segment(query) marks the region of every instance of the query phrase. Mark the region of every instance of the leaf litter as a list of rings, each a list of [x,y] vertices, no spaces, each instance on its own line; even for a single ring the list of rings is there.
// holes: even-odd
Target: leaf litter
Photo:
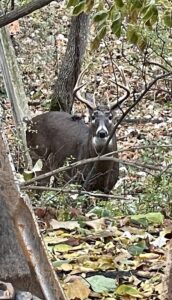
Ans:
[[[110,297],[113,299],[119,299],[119,297],[128,297],[125,299],[156,299],[161,299],[162,283],[164,274],[165,260],[165,253],[167,248],[168,240],[165,236],[164,217],[160,212],[152,214],[147,223],[143,225],[140,216],[128,216],[128,221],[127,225],[121,223],[121,217],[110,218],[107,223],[106,218],[97,219],[93,221],[100,224],[97,226],[90,226],[89,216],[87,220],[83,221],[81,226],[74,229],[68,227],[67,223],[65,229],[63,223],[61,229],[57,230],[50,227],[49,231],[44,236],[45,242],[55,269],[70,300],[71,299],[107,299]],[[54,239],[53,245],[48,238]],[[80,286],[82,293],[77,293]],[[87,234],[82,230],[87,228]],[[132,223],[137,219],[137,224]]]

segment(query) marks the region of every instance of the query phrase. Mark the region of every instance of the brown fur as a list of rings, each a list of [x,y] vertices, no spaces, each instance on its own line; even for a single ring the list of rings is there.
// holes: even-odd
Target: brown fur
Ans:
[[[43,172],[49,171],[57,168],[63,165],[66,159],[72,157],[77,161],[81,159],[95,157],[98,155],[97,151],[92,143],[92,137],[96,135],[96,127],[90,122],[89,126],[86,125],[82,119],[75,119],[70,114],[63,112],[48,112],[33,118],[31,123],[28,127],[27,134],[27,141],[34,164],[40,157],[43,161]],[[109,161],[99,161],[86,188],[88,190],[99,190],[105,192],[109,192],[113,187],[118,179],[119,171],[119,165],[117,162]],[[74,171],[75,175],[78,170],[81,176],[77,176],[77,182],[83,183],[87,175],[92,167],[93,163],[91,163],[86,166]],[[116,136],[114,134],[111,144],[106,148],[106,153],[117,150]],[[109,127],[107,131],[112,131],[113,124]],[[102,147],[99,148],[100,152]],[[108,124],[107,118],[106,123]],[[70,173],[70,175],[74,173]]]

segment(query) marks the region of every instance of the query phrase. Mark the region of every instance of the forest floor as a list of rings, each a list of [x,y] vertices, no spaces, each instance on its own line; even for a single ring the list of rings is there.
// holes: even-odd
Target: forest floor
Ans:
[[[161,299],[163,287],[162,281],[164,277],[165,255],[172,230],[171,213],[171,205],[172,185],[170,173],[155,171],[154,166],[166,168],[171,163],[172,151],[171,147],[172,123],[170,100],[161,93],[157,95],[154,90],[150,92],[128,116],[129,120],[121,124],[117,133],[119,155],[120,159],[135,162],[135,168],[124,164],[120,166],[120,178],[114,189],[110,199],[101,199],[93,195],[80,195],[76,192],[71,193],[59,192],[44,192],[36,197],[33,191],[29,194],[33,199],[33,203],[50,257],[69,299]],[[33,116],[48,110],[51,98],[54,83],[60,67],[60,63],[65,52],[67,41],[67,33],[69,28],[70,20],[63,5],[54,3],[22,19],[17,26],[11,27],[12,38],[21,72],[25,89]],[[90,76],[98,81],[96,93],[98,99],[108,99],[112,97],[114,86],[108,82],[112,72],[111,60],[108,55],[106,44],[102,43],[93,62],[93,66],[90,70]],[[108,37],[106,42],[109,48],[113,50],[113,56],[117,64],[123,66],[128,84],[132,87],[136,86],[141,89],[141,82],[139,78],[139,72],[131,66],[120,57],[119,50],[120,41],[116,41]],[[134,50],[132,46],[127,49],[129,57],[133,55]],[[9,136],[13,139],[10,133],[11,127],[7,121],[6,128]],[[20,170],[20,159],[16,164],[16,168]],[[131,100],[124,105],[124,109],[131,104]],[[87,62],[90,53],[88,48],[86,58]],[[145,168],[146,164],[150,166],[149,170]],[[69,189],[76,190],[76,186]],[[142,163],[142,168],[138,165]]]

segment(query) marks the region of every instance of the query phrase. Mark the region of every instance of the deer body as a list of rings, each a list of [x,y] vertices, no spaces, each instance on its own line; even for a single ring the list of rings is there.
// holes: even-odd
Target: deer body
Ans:
[[[48,112],[34,117],[27,131],[27,141],[34,165],[38,159],[41,158],[43,162],[43,168],[42,172],[47,172],[62,166],[67,159],[72,157],[77,161],[86,158],[96,157],[100,153],[104,143],[101,142],[101,137],[96,150],[95,136],[93,136],[92,127],[85,124],[83,120],[73,120],[72,115],[64,112]],[[113,187],[118,179],[119,171],[119,167],[118,163],[111,161],[99,161],[96,165],[95,169],[92,174],[86,189],[89,190],[99,190],[105,192],[109,192]],[[80,176],[77,176],[77,182],[81,183],[85,180],[93,165],[93,163],[89,163],[88,165],[80,167],[79,170]],[[117,150],[116,138],[115,134],[111,142],[106,149],[105,153]],[[70,172],[69,176],[73,176],[74,172]],[[66,180],[70,180],[67,175]]]
[[[83,86],[83,84],[79,86],[81,80],[84,72],[82,72],[77,81],[74,91],[74,96],[88,107],[89,111],[89,125],[87,126],[82,119],[73,118],[70,114],[63,112],[50,112],[34,117],[27,131],[26,135],[28,144],[33,162],[34,164],[40,157],[43,161],[43,173],[57,168],[63,165],[66,159],[73,157],[76,161],[88,158],[96,157],[101,154],[112,152],[117,150],[116,136],[114,132],[111,139],[107,146],[107,142],[113,131],[114,125],[112,121],[113,115],[113,111],[130,95],[128,88],[119,84],[117,85],[123,88],[126,93],[120,98],[109,105],[101,105],[97,106],[94,101],[93,103],[85,99],[80,95],[79,91]],[[100,161],[95,162],[80,166],[68,175],[67,173],[65,179],[68,181],[70,176],[75,175],[75,180],[83,185],[86,190],[99,190],[107,193],[114,187],[119,175],[119,163],[112,160],[106,161]],[[117,152],[113,156],[118,157]]]

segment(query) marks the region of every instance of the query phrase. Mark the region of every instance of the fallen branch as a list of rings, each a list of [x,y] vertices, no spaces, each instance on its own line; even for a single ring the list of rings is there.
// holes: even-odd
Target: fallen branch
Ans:
[[[111,161],[118,162],[122,164],[129,165],[129,166],[137,168],[141,170],[146,169],[153,171],[155,171],[162,172],[163,170],[161,167],[145,164],[139,162],[135,162],[127,161],[113,157],[106,157],[106,155],[102,156],[100,156],[82,160],[73,163],[68,166],[64,166],[54,170],[38,176],[32,179],[27,181],[20,184],[21,188],[22,186],[26,186],[35,182],[55,175],[61,172],[67,171],[73,168],[80,167],[78,166],[84,165],[89,163],[93,163],[99,161]],[[153,176],[151,173],[146,170],[144,171]],[[172,172],[168,171],[168,173],[172,174]]]
[[[23,186],[22,185],[21,190],[30,190],[47,191],[53,191],[59,193],[77,194],[82,195],[89,195],[89,196],[108,199],[121,200],[127,201],[128,200],[135,201],[138,199],[133,197],[127,198],[127,197],[109,194],[98,193],[94,193],[86,191],[76,190],[66,189],[56,188],[44,186],[28,185],[30,186]]]

